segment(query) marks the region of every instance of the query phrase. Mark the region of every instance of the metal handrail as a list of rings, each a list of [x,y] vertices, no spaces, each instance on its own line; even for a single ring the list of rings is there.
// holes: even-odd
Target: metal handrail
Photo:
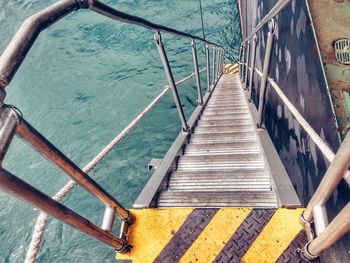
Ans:
[[[257,126],[263,129],[263,112],[266,99],[265,97],[266,85],[268,81],[297,120],[320,149],[322,153],[331,163],[321,182],[301,216],[300,221],[307,233],[309,242],[305,246],[302,251],[304,256],[311,260],[317,258],[323,251],[331,246],[350,230],[350,203],[347,204],[333,220],[329,224],[326,207],[326,203],[341,181],[349,177],[350,155],[350,132],[345,138],[336,156],[328,146],[313,129],[291,103],[278,86],[276,82],[269,77],[269,69],[274,37],[276,26],[274,18],[291,0],[280,0],[258,24],[252,31],[250,35],[242,42],[239,59],[241,81],[247,86],[248,73],[249,75],[249,100],[252,101],[252,80],[255,71],[261,78],[258,111],[258,117]],[[265,56],[263,64],[263,71],[261,72],[255,67],[256,45],[256,33],[264,27],[269,22],[269,30],[266,41]],[[313,223],[316,231],[316,235],[314,235],[311,225]],[[253,45],[252,54],[250,54],[250,41]],[[254,37],[252,41],[249,40]]]
[[[165,32],[169,34],[176,35],[191,39],[200,41],[206,44],[214,46],[224,50],[224,47],[206,40],[200,37],[165,26],[153,23],[140,17],[127,14],[109,6],[97,0],[62,0],[31,16],[25,20],[0,57],[0,88],[5,88],[10,83],[41,31],[42,31],[59,20],[73,11],[81,9],[90,9],[95,12],[121,22],[133,24],[152,30],[159,32]]]
[[[272,19],[284,9],[291,1],[292,0],[280,0],[280,1],[276,3],[276,4],[269,12],[258,24],[252,31],[248,37],[241,43],[244,44],[250,39],[261,29]]]
[[[115,237],[112,233],[114,219],[114,215],[117,214],[127,227],[133,223],[134,219],[130,212],[126,209],[105,190],[91,178],[66,156],[27,122],[11,107],[1,104],[0,112],[0,188],[18,198],[23,200],[87,234],[113,247],[119,251],[126,249],[129,245],[126,239]],[[109,218],[104,217],[103,221],[110,221],[109,225],[103,224],[103,227],[98,227],[86,219],[47,195],[9,172],[2,167],[2,163],[9,147],[15,135],[21,138],[30,144],[40,153],[51,161],[68,175],[76,182],[102,201],[106,206],[106,210],[113,211]]]

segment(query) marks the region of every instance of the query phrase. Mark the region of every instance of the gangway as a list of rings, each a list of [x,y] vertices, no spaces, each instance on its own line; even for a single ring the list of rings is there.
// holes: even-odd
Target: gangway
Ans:
[[[167,189],[159,193],[157,205],[159,207],[269,207],[277,207],[277,200],[271,179],[270,170],[266,161],[265,154],[261,146],[256,126],[249,109],[238,75],[225,74],[220,79],[201,115],[193,132],[183,147],[183,154],[176,162],[176,169],[169,176]]]
[[[339,151],[335,154],[288,99],[279,86],[269,75],[270,61],[276,27],[275,16],[290,4],[291,0],[280,0],[260,22],[243,42],[240,50],[239,73],[224,72],[225,48],[199,37],[148,21],[119,11],[97,0],[61,0],[29,18],[24,22],[0,58],[0,188],[38,208],[41,212],[27,257],[26,262],[34,262],[46,221],[49,214],[117,250],[119,259],[131,259],[134,263],[141,262],[299,262],[318,261],[318,256],[350,230],[350,203],[329,223],[325,204],[343,178],[349,182],[350,148],[350,133],[346,136]],[[40,32],[69,13],[82,8],[87,8],[118,21],[135,24],[152,30],[169,85],[128,127],[124,133],[117,137],[86,167],[82,169],[25,120],[16,107],[3,103],[6,93],[5,89],[10,83]],[[134,204],[134,209],[128,210],[87,174],[109,152],[159,99],[167,90],[171,90],[181,123],[182,129],[164,157],[154,168],[154,172]],[[263,113],[267,82],[271,86],[330,163],[329,168],[307,207],[303,209],[288,176],[264,126]],[[1,164],[14,137],[18,135],[72,178],[65,188],[52,198],[5,169]],[[194,76],[197,82],[198,104],[190,118],[186,119],[166,52],[162,42],[161,33],[173,34],[190,40],[194,65]],[[59,202],[73,188],[78,183],[107,206],[100,227]],[[196,41],[204,44],[206,60],[207,88],[203,96],[197,58]],[[257,32],[269,25],[264,52],[264,62],[261,71],[255,65]],[[252,80],[254,76],[260,78],[258,110],[252,102]],[[120,235],[114,236],[115,216],[120,218]]]

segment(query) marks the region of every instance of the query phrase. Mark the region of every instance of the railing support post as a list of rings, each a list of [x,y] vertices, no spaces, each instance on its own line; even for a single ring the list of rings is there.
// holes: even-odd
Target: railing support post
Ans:
[[[261,80],[259,99],[258,114],[257,122],[257,126],[258,128],[262,128],[263,111],[264,110],[265,102],[265,96],[267,80],[269,71],[271,54],[274,37],[274,35],[276,27],[274,20],[272,19],[269,23],[269,31],[267,39],[263,69],[263,72]]]
[[[1,167],[4,158],[10,145],[12,140],[16,133],[16,129],[18,124],[20,122],[16,112],[11,108],[5,107],[0,107],[0,165]]]
[[[161,35],[158,31],[155,34],[155,39],[157,46],[161,59],[168,81],[170,88],[172,92],[177,109],[182,125],[182,128],[184,132],[188,132],[189,130],[188,123],[187,123],[178,93],[176,85],[173,76],[167,56],[161,39]]]
[[[255,69],[254,71],[255,66],[256,54],[257,38],[256,34],[253,38],[252,43],[252,47],[251,62],[250,66],[252,70],[250,71],[249,82],[249,88],[248,86],[249,93],[248,100],[251,101],[252,99],[252,88],[254,73]]]
[[[242,72],[242,66],[241,62],[242,64],[241,57],[242,59],[242,54],[243,44],[241,44],[239,51],[238,57],[239,71],[239,76],[241,80]]]
[[[222,49],[221,53],[220,66],[220,77],[222,75],[224,66],[224,53],[225,53]]]
[[[220,64],[220,75],[224,74],[223,73],[223,65],[224,61],[223,63],[224,59],[224,52],[225,54],[224,50],[222,50]]]
[[[218,47],[217,52],[216,60],[215,67],[216,65],[215,69],[216,73],[215,77],[215,81],[217,82],[219,73],[219,64],[220,54],[221,52],[219,48]]]
[[[310,259],[313,259],[319,256],[321,252],[332,245],[350,230],[350,203],[347,204],[338,215],[334,219],[328,226],[328,221],[326,209],[326,204],[329,199],[343,178],[345,173],[348,171],[350,163],[350,133],[348,133],[330,165],[320,184],[303,213],[300,220],[303,225],[309,225],[314,221],[317,237],[309,242],[305,247],[303,252],[305,256]]]
[[[245,59],[245,51],[246,45],[244,42],[241,48],[240,61],[241,62],[240,67],[240,79],[242,83],[243,81],[244,71],[245,67],[244,63]]]
[[[107,205],[105,209],[105,210],[101,226],[101,229],[110,232],[108,233],[112,233],[113,229],[114,222],[115,218],[115,210],[114,208]]]
[[[303,255],[307,258],[311,260],[316,258],[325,250],[331,246],[339,240],[343,236],[350,231],[350,204],[349,202],[333,220],[321,234],[307,244],[306,245],[303,250]]]
[[[348,133],[328,169],[316,191],[311,199],[308,204],[302,216],[304,221],[309,222],[313,222],[313,210],[315,205],[325,206],[326,203],[337,187],[348,169],[350,162],[350,133]]]
[[[211,86],[210,79],[210,58],[209,47],[207,43],[205,45],[206,57],[207,77],[207,92],[210,92],[211,91],[210,86]]]
[[[215,85],[216,77],[215,78],[216,74],[215,70],[216,54],[216,48],[214,45],[213,50],[213,72],[212,77],[213,75],[212,80],[212,84]]]
[[[246,65],[246,69],[244,83],[244,89],[247,89],[248,85],[247,85],[248,80],[248,76],[250,72],[249,66],[250,52],[250,46],[251,44],[249,40],[247,43],[247,52],[245,64]]]
[[[225,73],[224,72],[224,64],[225,56],[225,52],[223,49],[222,53],[221,62],[221,74]]]
[[[203,105],[203,99],[201,83],[200,76],[198,68],[198,62],[197,53],[196,44],[194,40],[192,40],[192,44],[191,42],[193,56],[194,66],[196,78],[197,85],[198,97],[198,101],[197,99],[198,105]]]

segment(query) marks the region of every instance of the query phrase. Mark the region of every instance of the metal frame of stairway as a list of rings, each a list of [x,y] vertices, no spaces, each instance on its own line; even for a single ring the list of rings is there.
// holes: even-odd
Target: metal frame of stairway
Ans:
[[[258,208],[281,207],[300,207],[300,203],[287,174],[265,130],[257,129],[255,124],[257,115],[252,111],[237,75],[223,74],[217,83],[206,96],[203,105],[199,105],[191,117],[191,133],[180,133],[180,134],[146,185],[134,204],[134,208],[157,207],[253,207]]]

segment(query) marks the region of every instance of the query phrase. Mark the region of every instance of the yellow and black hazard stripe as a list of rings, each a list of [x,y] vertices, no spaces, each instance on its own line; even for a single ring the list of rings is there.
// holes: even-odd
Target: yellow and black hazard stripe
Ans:
[[[306,244],[306,236],[299,223],[300,209],[260,209],[238,208],[220,208],[174,209],[155,209],[133,210],[137,222],[132,227],[129,238],[133,247],[130,253],[117,255],[118,259],[128,259],[135,263],[160,262],[170,263],[175,262],[234,262],[307,262],[297,250]]]
[[[239,68],[239,65],[237,64],[225,64],[224,69],[224,73],[230,74],[234,74],[238,72]]]

